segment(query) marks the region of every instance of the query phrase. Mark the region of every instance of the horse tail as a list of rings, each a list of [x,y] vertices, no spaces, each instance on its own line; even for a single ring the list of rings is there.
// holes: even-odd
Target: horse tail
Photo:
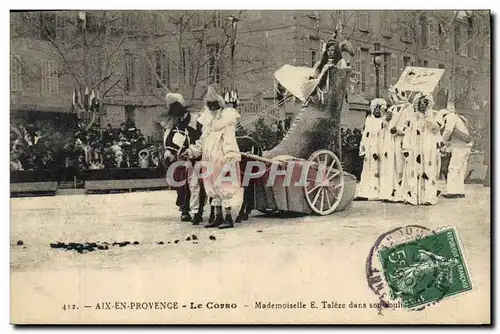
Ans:
[[[240,136],[236,137],[238,145],[239,148],[241,152],[248,152],[254,155],[262,156],[262,148],[260,144],[253,138],[249,136]]]

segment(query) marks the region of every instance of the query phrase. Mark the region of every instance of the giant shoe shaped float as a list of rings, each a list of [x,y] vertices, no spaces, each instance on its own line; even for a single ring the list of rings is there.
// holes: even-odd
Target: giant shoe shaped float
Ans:
[[[303,98],[305,102],[302,106],[284,139],[275,147],[269,151],[264,152],[264,158],[268,161],[278,161],[274,168],[290,174],[273,176],[269,173],[273,168],[269,167],[266,173],[259,179],[260,187],[256,187],[256,209],[265,213],[281,211],[326,215],[349,208],[353,201],[356,190],[356,177],[342,170],[341,160],[332,152],[339,152],[340,142],[340,125],[341,113],[345,97],[347,84],[351,78],[352,69],[332,66],[317,81],[324,88],[324,92],[312,86],[315,98]],[[274,75],[289,92],[295,89],[286,83],[290,78],[286,65]]]

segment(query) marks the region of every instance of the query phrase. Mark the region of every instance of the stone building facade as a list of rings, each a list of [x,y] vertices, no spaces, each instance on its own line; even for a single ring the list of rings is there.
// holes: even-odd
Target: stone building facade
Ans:
[[[484,127],[484,117],[489,107],[490,83],[489,13],[478,17],[467,12],[351,11],[270,11],[116,11],[83,13],[79,12],[11,13],[11,115],[46,113],[72,113],[72,95],[75,88],[95,87],[102,97],[101,123],[116,125],[130,119],[149,136],[159,136],[159,127],[157,121],[164,110],[164,96],[167,90],[181,92],[194,107],[200,106],[206,86],[211,84],[221,91],[228,87],[236,88],[242,102],[243,119],[253,118],[256,113],[274,105],[276,93],[273,73],[283,65],[312,66],[320,57],[322,40],[327,40],[339,20],[343,23],[343,35],[351,40],[356,49],[355,57],[345,56],[355,71],[355,83],[348,95],[350,109],[342,122],[349,127],[361,127],[369,101],[375,97],[375,68],[371,54],[376,42],[384,53],[379,76],[381,97],[385,97],[389,86],[395,83],[406,66],[445,68],[445,75],[434,93],[438,108],[446,105],[446,90],[452,85],[457,109],[468,116],[478,128]],[[291,114],[299,107],[287,105],[286,113]]]

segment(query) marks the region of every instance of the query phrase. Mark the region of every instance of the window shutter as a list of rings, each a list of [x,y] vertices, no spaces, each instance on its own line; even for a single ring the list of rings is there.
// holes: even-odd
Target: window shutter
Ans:
[[[391,54],[391,85],[395,85],[397,83],[398,77],[397,57],[397,56],[395,53]]]
[[[356,79],[357,81],[361,81],[361,50],[359,47],[356,51],[355,67]]]
[[[360,31],[369,32],[369,16],[367,11],[359,11],[358,14],[358,19],[359,29]]]
[[[179,82],[179,65],[180,67],[179,58],[179,51],[177,46],[175,46],[172,51],[169,52],[167,57],[169,65],[171,65],[171,78],[170,83],[174,86],[178,86]]]
[[[391,37],[391,12],[389,11],[383,11],[382,14],[382,18],[381,22],[382,26],[382,35],[385,37]]]

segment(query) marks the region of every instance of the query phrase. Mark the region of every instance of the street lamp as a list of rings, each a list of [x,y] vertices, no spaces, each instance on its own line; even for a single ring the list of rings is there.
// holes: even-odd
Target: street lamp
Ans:
[[[372,50],[371,54],[373,58],[373,63],[375,67],[376,83],[376,98],[380,98],[380,75],[379,77],[380,71],[380,67],[383,62],[383,56],[384,52],[380,50],[380,43],[375,41],[373,51]]]

